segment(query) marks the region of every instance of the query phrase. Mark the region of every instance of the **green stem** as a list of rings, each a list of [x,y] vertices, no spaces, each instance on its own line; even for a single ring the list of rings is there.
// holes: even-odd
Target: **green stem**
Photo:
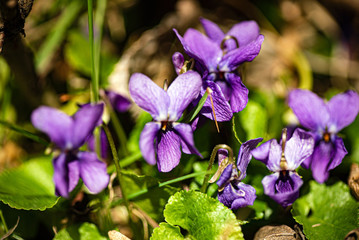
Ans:
[[[109,110],[110,114],[110,117],[118,138],[121,151],[121,156],[128,156],[129,152],[127,148],[127,138],[124,130],[119,119],[118,118],[109,100],[104,92],[105,91],[101,91],[101,96]]]
[[[157,185],[152,186],[141,190],[132,194],[129,194],[128,196],[128,200],[131,200],[136,198],[142,195],[147,193],[152,189],[163,187],[167,185],[183,181],[184,180],[192,178],[206,174],[211,174],[214,172],[202,171],[201,172],[193,173],[187,175],[174,179],[172,179],[168,181],[160,183]],[[121,200],[113,202],[111,205],[112,206],[116,206],[116,205],[121,203],[122,202],[122,198]]]
[[[107,0],[97,0],[97,7],[95,15],[95,19],[97,27],[99,31],[98,37],[96,41],[95,42],[95,59],[96,75],[97,81],[100,82],[101,65],[101,46],[103,34],[103,28],[107,3]],[[100,83],[98,84],[101,85]]]
[[[104,129],[107,136],[113,157],[114,162],[116,167],[116,171],[119,183],[119,184],[122,194],[123,199],[126,207],[130,216],[131,216],[131,213],[128,200],[125,189],[123,185],[124,181],[123,178],[121,171],[121,167],[119,163],[118,153],[117,153],[115,145],[111,134],[109,129],[107,125],[104,125]]]
[[[98,94],[99,84],[98,80],[96,76],[95,65],[95,49],[94,38],[93,27],[94,29],[93,20],[93,0],[88,0],[88,16],[89,36],[90,47],[91,59],[91,74],[92,90],[92,94],[91,98],[92,102],[98,102],[99,99]]]
[[[208,169],[207,167],[207,172],[210,172],[212,168],[213,164],[215,160],[216,155],[219,149],[224,149],[228,150],[229,156],[228,156],[230,164],[234,162],[233,157],[233,150],[228,146],[224,144],[220,144],[215,146],[211,154]],[[205,176],[202,186],[200,190],[204,194],[207,188],[210,175],[210,173],[207,173]]]
[[[239,143],[241,146],[242,144],[242,143],[237,134],[235,124],[235,115],[233,115],[232,120],[232,128],[234,135],[234,136]]]
[[[0,208],[0,217],[2,222],[4,226],[5,233],[7,233],[9,231],[7,226],[2,212]]]

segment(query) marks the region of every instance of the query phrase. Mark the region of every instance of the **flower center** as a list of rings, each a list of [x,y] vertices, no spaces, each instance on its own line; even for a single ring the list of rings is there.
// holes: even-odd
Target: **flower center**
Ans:
[[[167,129],[172,127],[172,122],[168,121],[161,121],[161,127],[162,131],[166,131]]]
[[[327,130],[323,135],[323,139],[327,144],[330,140],[330,134]]]

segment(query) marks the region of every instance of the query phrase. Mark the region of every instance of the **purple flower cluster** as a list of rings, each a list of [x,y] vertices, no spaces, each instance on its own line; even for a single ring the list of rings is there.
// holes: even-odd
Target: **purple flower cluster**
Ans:
[[[253,21],[246,21],[236,24],[225,34],[216,24],[206,19],[200,19],[206,35],[194,29],[188,29],[182,37],[174,28],[175,33],[180,41],[186,54],[193,59],[193,69],[187,70],[188,63],[182,53],[175,53],[171,58],[178,75],[168,88],[163,89],[158,86],[148,77],[140,73],[132,74],[129,83],[129,90],[134,103],[152,115],[153,121],[146,123],[140,135],[139,146],[143,157],[150,165],[157,165],[159,172],[169,172],[179,164],[182,153],[201,155],[195,145],[193,134],[194,127],[182,121],[182,116],[186,109],[195,107],[208,89],[212,97],[206,100],[200,112],[205,117],[219,121],[229,121],[234,113],[244,110],[248,101],[248,90],[243,83],[238,69],[241,64],[251,61],[259,54],[264,37],[260,34],[258,25]],[[233,210],[252,205],[256,197],[256,192],[253,187],[242,182],[246,175],[247,168],[252,156],[265,164],[272,173],[262,179],[264,193],[284,207],[290,206],[298,197],[303,181],[296,171],[300,165],[311,169],[315,180],[322,183],[328,179],[330,171],[339,165],[347,152],[342,139],[336,134],[355,120],[359,110],[359,95],[352,90],[335,96],[327,103],[310,91],[297,89],[290,92],[288,103],[303,127],[307,128],[309,133],[297,127],[291,137],[287,136],[287,129],[283,130],[281,141],[272,139],[256,147],[264,139],[260,138],[247,141],[241,144],[236,164],[232,159],[228,161],[228,152],[224,149],[218,150],[218,159],[221,175],[218,181],[218,200]],[[88,104],[82,106],[72,118],[54,108],[40,107],[32,113],[32,122],[34,126],[48,135],[61,153],[53,159],[54,171],[54,179],[57,195],[67,197],[81,178],[91,192],[98,193],[106,187],[109,181],[105,163],[99,160],[94,150],[93,130],[102,123],[103,104]],[[132,102],[122,96],[106,90],[106,100],[118,111],[126,111]],[[100,134],[102,151],[109,147],[103,130]],[[86,141],[91,151],[81,151],[80,148]],[[101,155],[106,159],[107,153],[103,151]]]

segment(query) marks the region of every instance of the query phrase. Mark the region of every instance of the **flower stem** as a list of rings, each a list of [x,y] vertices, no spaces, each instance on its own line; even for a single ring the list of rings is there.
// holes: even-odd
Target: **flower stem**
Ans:
[[[91,101],[94,102],[98,102],[99,99],[98,94],[99,84],[96,73],[95,68],[95,52],[94,35],[93,30],[94,26],[93,21],[93,0],[88,0],[88,17],[89,37],[90,46],[91,60],[91,74],[92,90]]]
[[[0,216],[2,223],[4,227],[5,232],[7,233],[9,231],[7,226],[2,212],[0,208]]]
[[[216,155],[219,149],[224,149],[228,150],[229,156],[228,156],[230,164],[234,162],[233,157],[233,151],[228,145],[222,144],[218,144],[220,145],[216,145],[212,151],[210,158],[209,165],[207,169],[207,172],[211,171],[213,164],[215,160]],[[210,173],[207,173],[205,176],[202,186],[200,190],[204,194],[206,190],[208,185],[208,181],[210,176]]]
[[[105,103],[109,110],[111,119],[118,138],[121,151],[121,156],[128,156],[129,154],[129,152],[127,148],[127,138],[124,130],[119,119],[118,118],[109,100],[104,92],[104,91],[101,90],[100,95],[101,93],[101,97]]]
[[[232,120],[232,128],[234,135],[234,136],[239,143],[241,146],[242,144],[242,143],[237,134],[235,124],[235,115],[233,115]]]
[[[109,143],[113,157],[114,162],[116,167],[116,171],[119,183],[120,188],[122,193],[122,198],[123,196],[124,203],[128,211],[129,215],[130,216],[131,216],[131,212],[127,196],[125,189],[123,185],[124,182],[121,171],[121,167],[119,163],[118,153],[117,153],[113,138],[107,125],[104,125],[104,129],[109,142]]]

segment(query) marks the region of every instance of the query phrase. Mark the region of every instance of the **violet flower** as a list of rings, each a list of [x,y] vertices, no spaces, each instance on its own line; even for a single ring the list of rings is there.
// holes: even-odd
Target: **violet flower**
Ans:
[[[251,186],[241,182],[246,176],[246,170],[249,163],[252,157],[250,151],[254,149],[257,145],[257,144],[263,140],[262,138],[257,138],[243,143],[240,148],[237,161],[237,165],[230,164],[225,168],[216,184],[219,186],[218,195],[218,200],[226,206],[233,210],[245,207],[249,205],[253,205],[254,201],[256,198],[256,193],[255,189]],[[219,160],[219,164],[228,157],[228,152],[224,149],[220,149],[218,152]]]
[[[289,97],[289,104],[302,126],[309,129],[315,141],[315,148],[313,154],[306,159],[303,163],[302,166],[306,168],[311,168],[313,177],[317,182],[322,183],[328,179],[329,175],[329,171],[338,166],[342,161],[347,152],[342,139],[336,135],[340,130],[352,123],[355,119],[359,111],[359,96],[355,91],[350,91],[334,96],[331,100],[326,103],[315,94],[310,91],[298,89],[290,92]]]
[[[263,178],[262,182],[264,189],[264,193],[269,196],[278,203],[284,207],[291,205],[299,196],[299,190],[303,183],[300,176],[295,171],[298,166],[309,156],[313,153],[314,144],[314,140],[311,135],[300,129],[296,129],[290,139],[286,141],[287,133],[284,128],[281,142],[279,143],[274,139],[268,141],[264,143],[257,148],[251,151],[253,157],[265,163],[268,169],[274,173]]]
[[[152,115],[154,121],[146,124],[140,136],[139,146],[144,158],[149,164],[153,165],[157,163],[159,172],[168,172],[178,165],[181,157],[181,146],[183,152],[188,154],[192,153],[201,156],[194,144],[192,128],[189,124],[181,123],[177,122],[185,109],[198,95],[201,87],[201,78],[199,74],[193,71],[189,71],[178,76],[169,87],[167,91],[157,86],[151,79],[144,75],[139,73],[133,74],[130,79],[129,86],[130,93],[135,103]]]
[[[248,90],[242,82],[240,77],[237,72],[239,65],[245,62],[252,61],[259,53],[264,37],[259,34],[259,28],[256,22],[252,21],[244,21],[233,26],[226,34],[214,23],[206,19],[201,18],[201,22],[208,37],[194,29],[188,29],[182,38],[175,28],[174,30],[182,45],[187,55],[196,60],[196,68],[201,74],[204,81],[201,92],[202,97],[208,87],[212,89],[212,94],[217,121],[229,121],[232,117],[232,113],[242,111],[248,102]],[[213,119],[211,103],[208,98],[201,113],[208,118]],[[174,61],[176,71],[181,66],[181,56]]]
[[[51,107],[43,106],[36,109],[32,114],[31,119],[34,126],[48,135],[52,141],[60,151],[60,154],[53,159],[54,172],[55,192],[57,196],[69,197],[69,193],[76,187],[80,177],[91,193],[100,193],[107,186],[109,179],[107,172],[106,164],[98,159],[96,153],[92,152],[82,151],[78,150],[85,142],[96,126],[101,119],[103,111],[103,104],[87,105],[81,108],[71,117],[60,111]]]
[[[113,109],[119,112],[125,112],[129,109],[131,105],[131,101],[126,97],[113,91],[107,90],[104,91],[104,92],[109,101],[112,106]]]

